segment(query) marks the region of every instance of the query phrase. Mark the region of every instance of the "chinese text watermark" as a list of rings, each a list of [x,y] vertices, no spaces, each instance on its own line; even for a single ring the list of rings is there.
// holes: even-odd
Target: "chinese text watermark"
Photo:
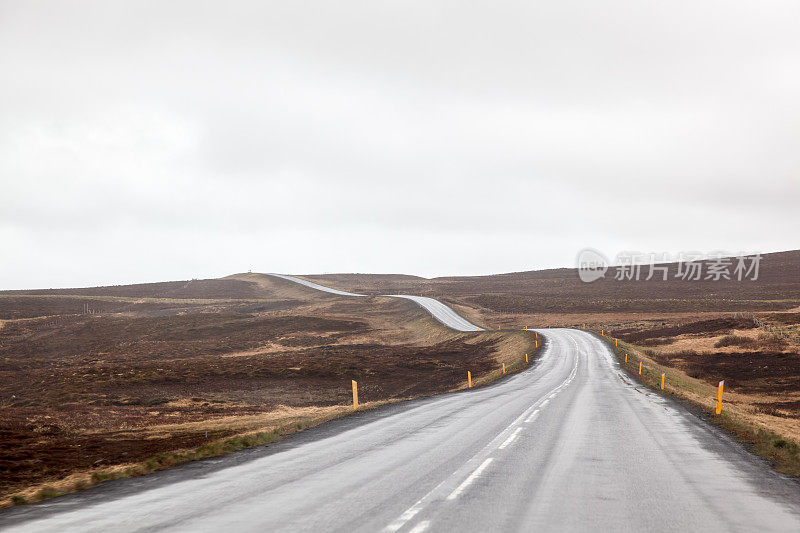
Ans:
[[[761,253],[735,255],[722,252],[706,254],[699,252],[682,252],[674,256],[664,253],[620,252],[612,263],[600,252],[594,249],[587,248],[580,251],[577,257],[577,268],[580,279],[585,282],[591,282],[606,277],[619,281],[666,281],[670,279],[688,281],[754,281],[758,279],[761,260]]]

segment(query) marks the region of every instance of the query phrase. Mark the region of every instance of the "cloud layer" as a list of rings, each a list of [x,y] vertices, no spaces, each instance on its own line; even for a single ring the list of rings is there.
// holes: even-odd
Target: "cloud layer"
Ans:
[[[432,276],[572,266],[577,251],[587,245],[606,251],[777,250],[798,248],[800,189],[800,41],[796,29],[800,6],[795,2],[371,2],[101,2],[0,2],[0,181],[0,235],[5,253],[0,269],[1,288],[67,286],[217,276],[249,269],[296,273],[342,271],[411,273]]]

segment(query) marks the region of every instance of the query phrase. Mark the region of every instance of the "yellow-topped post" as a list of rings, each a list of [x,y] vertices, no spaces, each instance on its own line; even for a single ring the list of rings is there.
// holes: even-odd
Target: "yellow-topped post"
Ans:
[[[467,372],[468,382],[468,388],[470,388],[472,387],[471,372],[469,371]]]
[[[505,363],[502,363],[502,371],[504,375],[506,372],[506,370]]]
[[[665,375],[666,374],[662,373],[661,380],[661,390],[665,389],[664,388],[665,380]]]
[[[353,404],[353,410],[357,410],[359,405],[358,398],[357,382],[354,380],[352,380],[352,384]]]
[[[722,402],[723,390],[724,384],[724,380],[719,382],[718,389],[718,396],[716,408],[716,414],[721,414]]]
[[[642,362],[640,362],[639,367],[639,375],[641,375],[642,367]]]

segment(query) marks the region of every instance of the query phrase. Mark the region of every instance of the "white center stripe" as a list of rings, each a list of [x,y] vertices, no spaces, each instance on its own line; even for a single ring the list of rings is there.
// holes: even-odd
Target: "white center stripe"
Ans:
[[[447,500],[453,500],[457,498],[483,471],[493,460],[493,458],[488,458],[453,491],[447,498]]]
[[[503,449],[516,439],[517,436],[522,429],[521,427],[515,430],[499,447],[498,449]]]

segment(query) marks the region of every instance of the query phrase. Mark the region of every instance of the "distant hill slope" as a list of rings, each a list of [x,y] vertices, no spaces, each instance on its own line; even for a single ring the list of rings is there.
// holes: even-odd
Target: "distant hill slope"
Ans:
[[[616,281],[613,268],[601,279],[587,284],[580,280],[576,269],[565,268],[481,276],[444,277],[431,279],[399,274],[341,274],[305,275],[300,277],[338,289],[365,294],[408,294],[434,297],[499,313],[552,313],[668,311],[741,311],[784,310],[800,306],[800,250],[763,254],[757,280],[684,281],[675,277],[678,267],[676,263],[668,264],[668,279],[645,281],[649,269],[643,266],[641,280]],[[326,294],[315,294],[289,282],[260,274],[246,273],[232,275],[224,278],[85,288],[0,291],[0,295],[65,295],[189,299],[231,299],[292,298],[300,300],[326,298]]]
[[[664,281],[645,281],[649,269],[643,266],[641,280],[619,281],[614,279],[614,269],[609,270],[604,278],[591,283],[584,283],[579,279],[577,270],[566,268],[480,276],[446,277],[430,279],[395,279],[380,276],[366,277],[362,275],[305,276],[315,281],[326,282],[340,289],[369,293],[390,291],[450,298],[499,312],[514,313],[560,312],[652,311],[751,311],[773,309],[787,309],[800,306],[800,250],[763,254],[757,280],[686,281],[674,278],[678,268],[678,263],[668,264],[668,279]]]

